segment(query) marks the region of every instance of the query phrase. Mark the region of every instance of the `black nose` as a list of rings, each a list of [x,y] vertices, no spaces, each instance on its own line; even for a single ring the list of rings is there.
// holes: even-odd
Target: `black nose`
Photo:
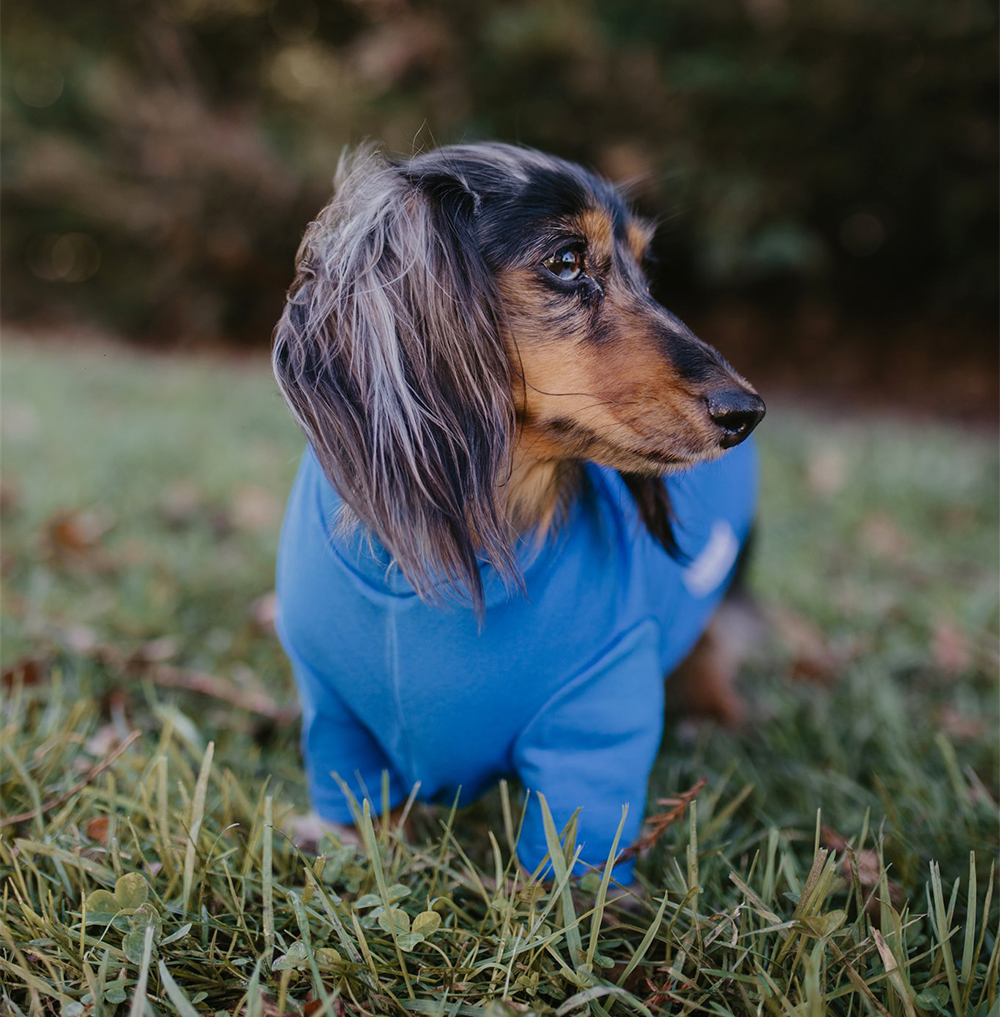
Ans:
[[[750,434],[765,415],[766,408],[762,399],[757,395],[744,389],[732,389],[711,394],[707,399],[709,414],[713,421],[721,427],[724,432],[720,443],[723,448],[730,448],[740,443]]]

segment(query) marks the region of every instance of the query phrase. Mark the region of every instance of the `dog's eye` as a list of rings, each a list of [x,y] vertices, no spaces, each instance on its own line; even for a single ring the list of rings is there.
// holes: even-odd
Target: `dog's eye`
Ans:
[[[574,281],[582,275],[584,270],[583,250],[576,246],[571,246],[562,249],[553,256],[543,261],[543,266],[557,278],[563,281]]]

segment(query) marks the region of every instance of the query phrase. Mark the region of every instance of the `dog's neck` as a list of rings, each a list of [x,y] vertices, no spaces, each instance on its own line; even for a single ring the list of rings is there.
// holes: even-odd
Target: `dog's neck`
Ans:
[[[557,522],[561,511],[579,485],[582,466],[576,461],[541,457],[528,451],[522,442],[515,447],[510,475],[505,483],[507,517],[512,530],[518,534],[533,532],[537,540],[542,541]]]

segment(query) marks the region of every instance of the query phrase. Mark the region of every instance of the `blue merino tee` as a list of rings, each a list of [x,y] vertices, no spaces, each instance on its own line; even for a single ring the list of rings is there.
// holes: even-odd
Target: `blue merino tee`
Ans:
[[[630,806],[619,849],[636,840],[643,816],[648,777],[662,736],[664,679],[692,648],[723,593],[755,514],[757,456],[751,439],[718,459],[667,478],[677,539],[688,561],[677,563],[645,532],[630,494],[616,472],[589,464],[587,492],[574,502],[567,519],[539,548],[528,542],[518,549],[527,593],[508,592],[489,566],[482,566],[487,608],[481,626],[472,608],[458,604],[429,605],[421,601],[379,544],[358,531],[346,538],[333,534],[339,501],[310,448],[302,459],[285,515],[277,567],[278,633],[291,660],[303,707],[303,749],[311,798],[318,814],[336,823],[353,822],[347,802],[330,773],[337,772],[358,798],[378,796],[384,769],[389,772],[392,805],[400,803],[420,781],[420,798],[429,801],[471,800],[502,776],[515,775],[531,792],[543,792],[560,830],[577,808],[582,870],[605,863],[626,802]],[[530,872],[547,853],[540,809],[532,793],[518,847],[519,860]],[[613,871],[620,883],[631,881],[631,862],[622,862]]]

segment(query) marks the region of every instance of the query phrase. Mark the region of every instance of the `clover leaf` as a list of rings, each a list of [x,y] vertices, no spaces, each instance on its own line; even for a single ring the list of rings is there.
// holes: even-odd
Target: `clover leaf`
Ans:
[[[147,903],[150,891],[148,882],[142,874],[135,872],[125,874],[118,879],[113,893],[104,889],[94,890],[86,899],[85,904],[87,915],[87,923],[107,923],[123,912],[130,914]]]
[[[378,925],[385,931],[391,935],[394,931],[397,936],[410,932],[410,916],[404,911],[397,908],[388,908],[378,915]]]
[[[411,926],[412,932],[421,933],[425,938],[436,932],[441,925],[442,920],[440,914],[434,911],[425,911],[417,915],[413,921]]]
[[[320,969],[328,969],[342,962],[342,957],[337,949],[326,947],[315,950],[315,957],[317,964]]]
[[[271,971],[294,970],[305,970],[308,966],[309,961],[307,948],[302,941],[296,941],[291,944],[286,953],[273,962]]]
[[[119,904],[121,909],[135,909],[146,902],[149,896],[149,885],[144,876],[136,872],[124,874],[116,881],[114,895]]]

